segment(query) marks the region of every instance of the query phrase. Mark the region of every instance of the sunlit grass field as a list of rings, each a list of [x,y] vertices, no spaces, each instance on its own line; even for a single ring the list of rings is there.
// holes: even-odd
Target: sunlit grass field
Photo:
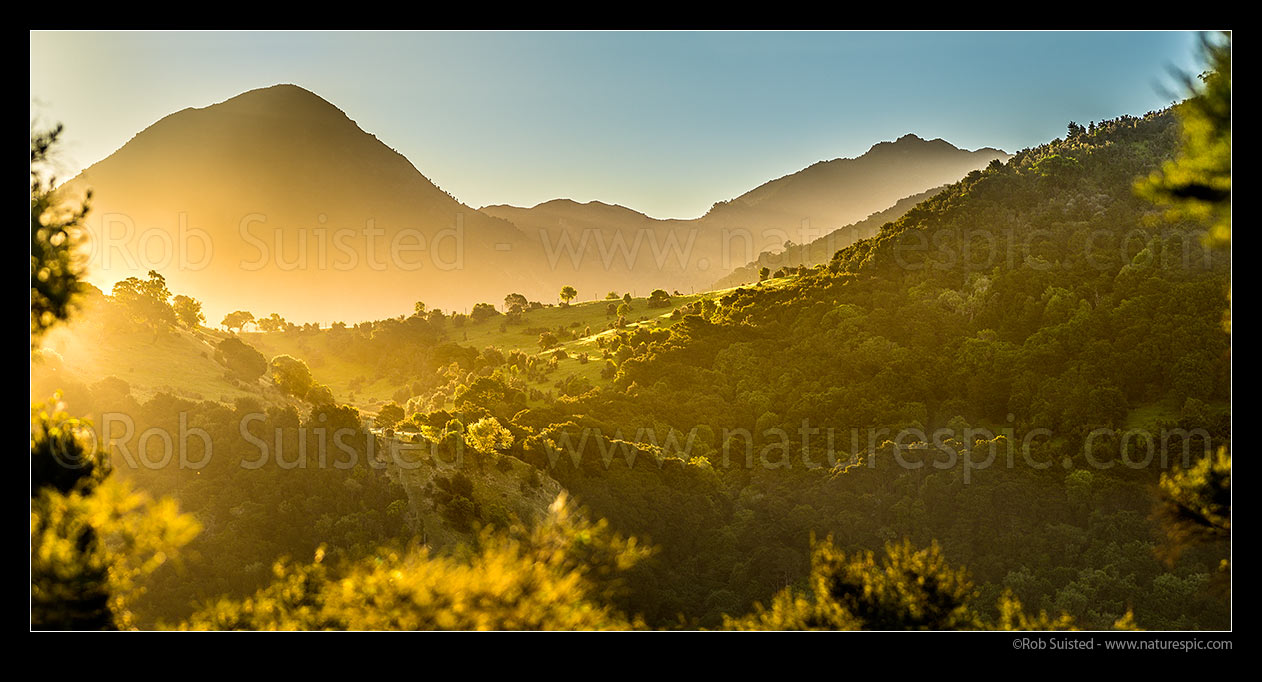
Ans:
[[[449,342],[478,349],[494,346],[505,352],[518,351],[534,355],[552,355],[564,350],[564,358],[558,360],[558,371],[552,375],[558,380],[572,374],[587,379],[594,385],[607,385],[610,381],[599,376],[604,365],[597,338],[615,332],[608,325],[618,317],[607,313],[608,304],[622,304],[623,298],[584,301],[565,305],[553,305],[528,311],[520,324],[504,325],[504,316],[468,322],[462,327],[447,326]],[[245,332],[241,337],[269,358],[283,353],[306,361],[316,381],[329,386],[338,400],[373,413],[406,383],[376,375],[372,367],[348,360],[329,349],[325,335],[264,332]],[[667,328],[675,323],[671,318],[671,310],[707,298],[719,298],[736,287],[695,294],[672,296],[670,307],[650,308],[647,297],[631,298],[632,313],[627,316],[627,330],[638,327]],[[539,344],[539,330],[543,328],[555,332],[561,329],[578,331],[579,339],[564,338],[556,347],[543,351]],[[764,282],[756,286],[779,288],[793,279],[785,277]],[[585,352],[589,357],[585,364],[577,356]]]

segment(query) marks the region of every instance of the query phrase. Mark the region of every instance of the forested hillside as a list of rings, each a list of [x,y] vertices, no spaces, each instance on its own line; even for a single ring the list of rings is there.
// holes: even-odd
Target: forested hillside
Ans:
[[[1178,134],[1173,115],[1162,113],[1107,123],[1090,132],[1019,154],[1010,163],[971,175],[865,241],[838,254],[830,265],[776,291],[745,290],[731,295],[709,316],[693,316],[619,367],[618,390],[586,396],[570,406],[518,420],[535,425],[567,419],[611,433],[645,427],[695,434],[708,462],[679,463],[670,477],[597,467],[556,471],[566,487],[627,530],[661,541],[675,560],[663,562],[656,607],[669,610],[705,595],[716,610],[740,611],[784,581],[805,573],[808,535],[832,534],[855,549],[902,537],[942,541],[948,556],[970,567],[990,591],[1009,586],[1028,603],[1068,612],[1087,624],[1104,625],[1133,605],[1140,625],[1155,627],[1222,627],[1227,614],[1209,586],[1216,560],[1163,567],[1153,553],[1160,541],[1150,498],[1162,468],[1162,430],[1178,428],[1205,435],[1188,444],[1198,453],[1229,439],[1229,338],[1221,330],[1229,268],[1227,254],[1202,248],[1196,224],[1144,228],[1153,209],[1131,192],[1131,181],[1173,153]],[[1004,435],[1000,449],[1029,444],[1029,457],[971,472],[960,463],[935,471],[938,447],[920,468],[898,467],[879,443],[909,427],[924,435],[946,427],[959,442],[970,425]],[[724,430],[748,429],[756,438],[754,466],[744,466],[744,442],[737,441],[731,471],[720,462]],[[1153,434],[1157,458],[1131,451],[1132,467],[1121,460],[1120,430],[1139,427]],[[646,478],[662,488],[661,497],[634,511],[620,500],[633,488],[643,500]],[[1173,439],[1170,458],[1181,459],[1183,443]],[[844,462],[857,453],[866,465],[848,469]],[[868,450],[873,428],[879,433],[875,458]],[[693,602],[691,613],[707,614],[706,605]],[[801,430],[819,430],[809,444]]]
[[[761,252],[756,260],[737,268],[716,282],[715,287],[722,288],[746,285],[772,277],[777,277],[796,272],[801,267],[811,267],[827,263],[836,252],[860,240],[874,236],[881,227],[900,218],[915,206],[939,193],[942,186],[901,199],[889,208],[874,213],[862,220],[829,232],[804,244],[788,242],[782,250]]]

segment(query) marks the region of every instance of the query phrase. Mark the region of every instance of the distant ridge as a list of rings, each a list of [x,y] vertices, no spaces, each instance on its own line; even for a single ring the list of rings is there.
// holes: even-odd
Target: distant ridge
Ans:
[[[995,148],[984,148],[973,151],[963,150],[942,139],[926,140],[910,133],[895,140],[876,143],[861,156],[820,161],[800,171],[775,179],[729,201],[716,204],[702,219],[793,230],[805,219],[820,227],[834,228],[860,221],[870,214],[885,209],[900,199],[959,179],[972,170],[983,168],[993,160],[1005,161],[1012,156]]]
[[[811,267],[829,262],[835,253],[858,241],[876,235],[881,227],[903,216],[918,204],[938,194],[945,187],[936,187],[927,191],[904,198],[885,210],[874,213],[863,220],[837,229],[804,244],[794,244],[784,249],[762,252],[754,260],[715,282],[713,288],[720,289],[758,282],[760,274],[759,270],[764,266],[773,274],[781,268]]]
[[[784,242],[807,243],[846,225],[867,225],[868,218],[886,211],[905,199],[958,180],[972,170],[983,168],[994,160],[1006,161],[1011,155],[997,149],[962,150],[941,139],[926,140],[909,133],[895,140],[877,143],[861,156],[821,161],[799,171],[774,179],[730,200],[718,202],[703,217],[691,220],[657,219],[619,205],[595,201],[581,203],[566,199],[546,201],[529,208],[501,205],[484,206],[481,211],[513,222],[529,234],[540,233],[555,241],[567,236],[576,242],[592,232],[609,238],[620,236],[626,244],[646,233],[660,241],[673,237],[677,243],[691,243],[692,267],[666,268],[648,267],[618,270],[617,275],[631,287],[705,289],[717,280],[728,282],[727,273],[761,257],[759,253],[781,251]],[[749,236],[748,244],[737,236]],[[592,250],[589,258],[601,256]]]
[[[859,158],[828,160],[760,185],[693,220],[659,220],[618,204],[555,199],[527,208],[499,205],[471,208],[438,187],[401,154],[361,128],[337,106],[296,84],[255,89],[210,106],[183,109],[149,126],[108,157],[86,169],[61,189],[68,197],[95,190],[87,227],[94,240],[92,281],[107,290],[115,281],[156,269],[165,275],[172,290],[201,299],[212,324],[230,310],[245,309],[262,315],[277,312],[294,321],[354,321],[410,314],[416,301],[447,310],[468,311],[475,302],[500,302],[511,291],[549,302],[563,284],[577,287],[580,301],[610,291],[699,290],[788,240],[802,242],[875,214],[908,197],[952,181],[1007,154],[995,149],[961,150],[943,140],[924,140],[912,134],[875,145]],[[140,247],[167,244],[189,247],[177,257],[140,259]]]

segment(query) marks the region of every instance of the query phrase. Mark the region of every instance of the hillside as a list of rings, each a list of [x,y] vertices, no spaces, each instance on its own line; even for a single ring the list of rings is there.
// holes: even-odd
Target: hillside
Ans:
[[[744,285],[759,281],[761,269],[765,267],[773,274],[783,269],[788,270],[804,266],[808,268],[827,263],[836,252],[860,240],[875,236],[882,226],[901,217],[918,204],[937,194],[944,187],[937,187],[900,200],[889,208],[872,214],[863,220],[837,229],[804,244],[792,244],[780,250],[761,252],[756,260],[737,268],[714,284],[717,289]]]
[[[579,383],[589,386],[610,386],[613,374],[606,374],[606,348],[600,344],[618,331],[668,329],[682,319],[678,313],[705,300],[715,301],[733,290],[725,289],[690,295],[671,295],[664,305],[655,307],[646,296],[631,297],[623,328],[615,326],[620,316],[608,308],[624,303],[623,297],[565,305],[548,304],[516,316],[500,314],[459,321],[414,316],[401,320],[394,318],[361,324],[353,328],[315,330],[299,328],[283,332],[243,332],[240,337],[269,358],[285,354],[304,360],[316,380],[328,386],[337,398],[371,416],[388,403],[407,404],[411,399],[430,405],[439,393],[449,399],[465,375],[448,373],[446,365],[453,361],[476,372],[488,373],[512,354],[540,363],[530,404],[544,404]],[[539,338],[545,333],[553,334],[555,345],[543,350]],[[785,285],[791,277],[763,284],[769,288]]]
[[[44,340],[38,358],[31,366],[31,401],[46,399],[53,390],[66,390],[72,398],[80,386],[114,383],[133,399],[144,401],[162,394],[193,400],[211,400],[228,404],[245,397],[266,399],[267,386],[245,384],[229,376],[224,365],[215,359],[215,347],[227,334],[206,327],[195,331],[173,326],[157,330],[130,320],[118,307],[98,295],[90,298],[79,316],[70,324],[56,330]]]
[[[542,435],[524,454],[618,527],[662,543],[664,555],[634,602],[635,612],[664,615],[680,608],[713,623],[720,612],[741,612],[781,587],[779,576],[806,575],[809,536],[831,534],[841,547],[858,552],[904,536],[921,545],[937,538],[949,559],[966,564],[989,600],[1010,589],[1027,605],[1068,614],[1087,626],[1106,627],[1133,607],[1136,622],[1151,629],[1225,627],[1230,623],[1219,562],[1228,550],[1221,540],[1168,564],[1156,558],[1168,541],[1154,515],[1157,480],[1185,445],[1188,461],[1230,441],[1230,338],[1221,328],[1230,274],[1230,254],[1200,247],[1201,224],[1162,224],[1151,204],[1135,196],[1132,183],[1173,155],[1179,130],[1169,111],[1123,118],[1019,154],[1005,164],[970,174],[867,239],[837,253],[829,264],[776,289],[737,289],[714,310],[683,318],[666,339],[650,340],[621,362],[614,390],[589,394],[570,404],[521,414],[513,422]],[[637,434],[645,430],[692,447],[666,450],[665,466],[601,464],[602,434]],[[1189,431],[1200,434],[1148,458],[1121,442],[1122,428],[1142,423],[1154,440]],[[644,456],[654,450],[636,436]]]

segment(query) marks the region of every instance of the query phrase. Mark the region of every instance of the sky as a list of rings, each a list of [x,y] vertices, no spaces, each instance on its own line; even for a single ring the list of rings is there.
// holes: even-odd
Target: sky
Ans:
[[[509,204],[527,207],[556,198],[621,204],[660,218],[701,216],[711,205],[822,160],[860,155],[875,143],[908,134],[944,139],[962,148],[996,147],[1011,152],[1063,136],[1069,120],[1083,123],[1165,107],[1177,91],[1170,69],[1198,72],[1194,32],[906,32],[69,32],[31,32],[31,121],[66,125],[63,178],[109,155],[137,133],[172,112],[217,103],[248,90],[283,83],[296,83],[335,104],[364,129],[409,158],[421,173],[468,205]]]

